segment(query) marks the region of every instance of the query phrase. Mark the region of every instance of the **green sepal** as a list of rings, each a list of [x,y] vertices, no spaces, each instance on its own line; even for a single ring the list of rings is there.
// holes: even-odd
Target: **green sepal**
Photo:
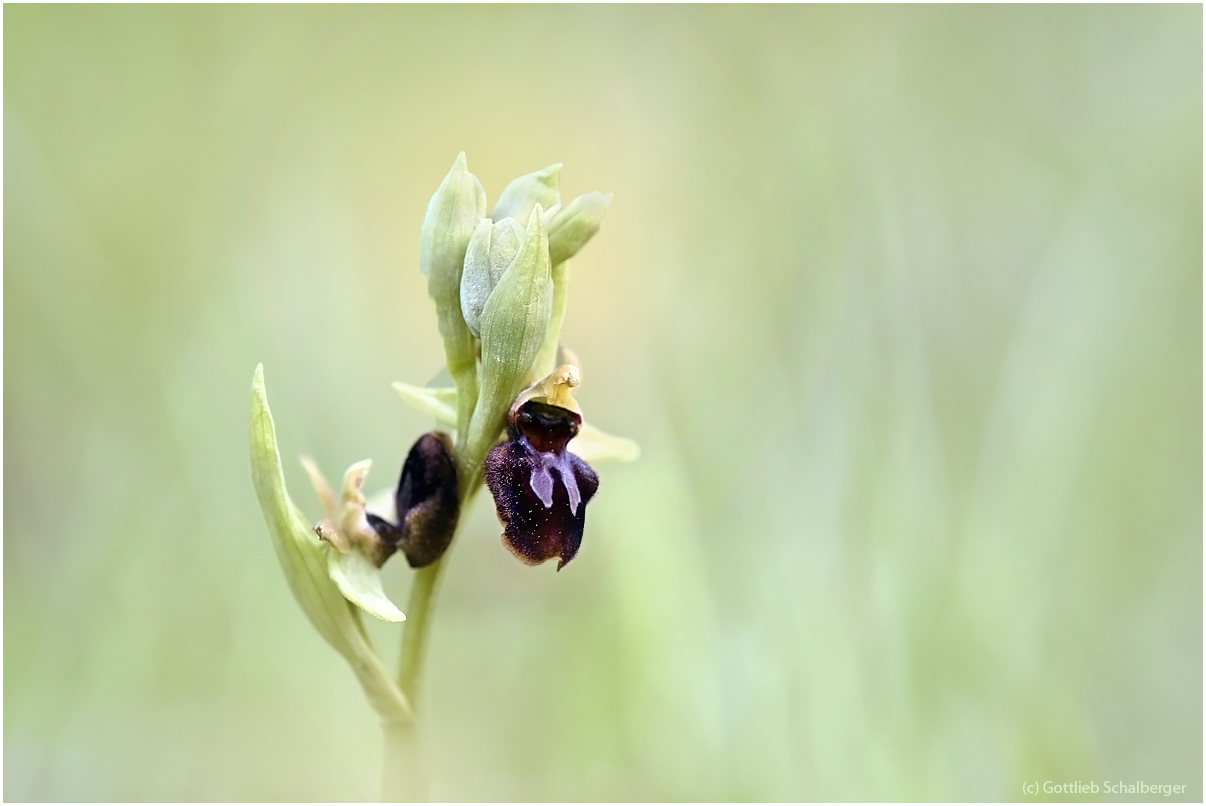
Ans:
[[[518,254],[488,299],[481,318],[482,366],[479,396],[466,439],[467,459],[481,461],[502,430],[506,414],[516,396],[527,382],[534,358],[544,340],[550,316],[553,290],[550,269],[547,236],[540,220],[542,209],[536,204],[529,220],[525,239]]]
[[[587,423],[583,423],[579,432],[568,444],[567,449],[589,464],[612,462],[632,462],[640,457],[640,449],[639,444],[630,439],[611,435]]]
[[[346,599],[330,576],[328,553],[331,549],[322,543],[288,496],[263,379],[263,367],[258,365],[253,379],[250,426],[251,468],[254,487],[280,564],[294,597],[319,634],[348,661],[361,683],[372,706],[386,720],[402,722],[411,720],[411,708],[405,696],[394,682],[372,645],[356,607]]]
[[[562,163],[557,163],[542,170],[519,177],[511,182],[500,195],[491,217],[496,223],[506,218],[511,218],[522,224],[527,221],[534,207],[539,204],[544,211],[560,204],[559,180]]]
[[[391,622],[405,621],[405,615],[384,593],[379,569],[362,552],[353,549],[343,554],[329,545],[323,547],[328,559],[328,575],[346,599],[376,618]]]
[[[548,231],[549,246],[551,263],[555,265],[563,262],[574,256],[590,239],[598,231],[612,199],[612,194],[604,194],[593,192],[578,197],[562,208],[548,211],[545,215],[545,225]]]
[[[394,382],[393,387],[408,405],[420,412],[434,417],[439,424],[456,427],[456,416],[457,392],[455,388],[442,387],[418,387],[400,382]]]

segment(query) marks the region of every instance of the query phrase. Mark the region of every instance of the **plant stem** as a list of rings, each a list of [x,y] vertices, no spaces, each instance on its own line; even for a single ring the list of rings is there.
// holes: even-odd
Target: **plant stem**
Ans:
[[[433,609],[433,600],[445,561],[446,555],[433,564],[417,571],[412,584],[407,610],[407,619],[403,637],[399,678],[399,685],[412,707],[416,707],[422,666]]]
[[[382,785],[382,801],[422,802],[430,799],[429,783],[421,738],[418,709],[420,680],[432,615],[434,599],[446,556],[415,573],[406,610],[408,616],[404,627],[398,684],[411,706],[412,719],[406,722],[383,722],[384,750]]]
[[[384,748],[382,783],[382,802],[423,802],[430,800],[417,723],[413,720],[405,722],[383,722]]]
[[[398,684],[411,706],[412,719],[404,723],[384,723],[383,801],[428,801],[430,797],[426,760],[420,734],[420,701],[423,666],[436,594],[448,553],[438,560],[415,573],[406,610],[407,616],[403,633]],[[481,475],[473,472],[461,476],[470,480],[461,493],[461,518],[452,542],[456,542],[466,512],[481,484]]]

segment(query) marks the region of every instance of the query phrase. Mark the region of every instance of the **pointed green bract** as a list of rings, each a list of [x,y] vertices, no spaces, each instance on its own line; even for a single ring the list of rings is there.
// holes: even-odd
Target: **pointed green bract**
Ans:
[[[385,720],[408,721],[411,717],[411,708],[372,647],[357,610],[344,596],[330,577],[328,551],[291,501],[286,491],[273,422],[266,395],[261,364],[253,378],[250,427],[251,467],[254,486],[280,564],[293,595],[310,621],[327,642],[348,660],[374,708]]]
[[[439,328],[444,344],[448,368],[458,389],[458,425],[463,429],[468,423],[477,394],[475,356],[473,337],[463,317],[460,301],[461,276],[468,244],[479,220],[479,205],[484,212],[485,201],[484,190],[479,194],[480,184],[468,171],[465,156],[462,152],[430,201],[422,227],[420,241],[420,268],[428,278],[428,290],[435,303]]]
[[[502,430],[505,416],[516,396],[526,383],[536,354],[544,340],[549,321],[553,293],[546,234],[540,220],[541,207],[536,205],[529,220],[525,239],[518,254],[488,299],[481,318],[482,358],[482,378],[479,396],[466,441],[468,459],[480,462]]]
[[[539,204],[543,210],[547,210],[560,203],[560,194],[559,187],[561,163],[557,163],[545,169],[522,176],[512,181],[502,192],[491,216],[496,223],[506,218],[512,218],[522,225],[527,221],[534,207]]]
[[[598,231],[612,199],[612,194],[604,194],[593,192],[578,197],[564,207],[545,215],[545,225],[548,231],[550,258],[553,265],[561,263],[574,256]]]

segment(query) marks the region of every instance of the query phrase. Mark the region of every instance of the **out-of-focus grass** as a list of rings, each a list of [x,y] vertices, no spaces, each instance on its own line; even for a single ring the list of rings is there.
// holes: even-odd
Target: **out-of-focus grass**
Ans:
[[[371,456],[378,486],[390,484],[412,439],[432,425],[397,402],[390,381],[427,382],[443,362],[416,243],[425,203],[460,149],[494,198],[512,176],[563,160],[566,196],[597,189],[617,195],[602,232],[575,263],[566,338],[584,360],[583,405],[593,423],[643,442],[639,464],[604,468],[581,556],[561,574],[521,566],[501,548],[491,508],[481,500],[452,558],[435,625],[429,689],[435,796],[442,799],[1015,799],[1023,780],[1136,780],[1188,784],[1187,799],[1202,799],[1202,17],[1201,7],[950,8],[322,7],[7,7],[5,11],[4,797],[11,799],[357,799],[377,796],[380,737],[352,676],[295,609],[272,555],[249,482],[245,424],[252,367],[263,361],[284,452],[313,454],[330,475]],[[285,462],[295,496],[317,516],[299,468]],[[403,601],[409,573],[391,564],[386,585]],[[397,636],[373,627],[391,657]]]

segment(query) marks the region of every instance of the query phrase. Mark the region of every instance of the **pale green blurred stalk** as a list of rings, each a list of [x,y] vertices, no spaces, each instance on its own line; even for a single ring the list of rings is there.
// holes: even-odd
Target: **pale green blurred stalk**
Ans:
[[[445,553],[438,561],[415,572],[406,610],[408,617],[403,630],[398,685],[411,706],[411,719],[403,722],[383,722],[384,750],[382,777],[382,802],[402,801],[417,802],[431,800],[425,747],[422,738],[420,697],[423,669],[434,610],[434,602],[449,554]],[[458,463],[459,476],[469,480],[461,489],[461,512],[465,514],[482,485],[482,477],[478,471],[485,459],[484,454]],[[462,516],[452,542],[456,544],[466,519]],[[457,447],[457,457],[465,456],[464,439]]]

